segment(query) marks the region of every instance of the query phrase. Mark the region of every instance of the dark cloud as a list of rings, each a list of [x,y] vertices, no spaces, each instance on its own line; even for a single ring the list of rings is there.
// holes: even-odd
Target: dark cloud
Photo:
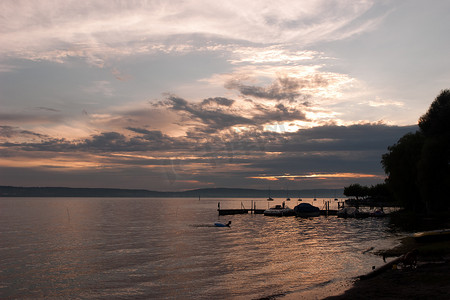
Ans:
[[[18,113],[6,112],[0,112],[0,118],[1,122],[5,125],[22,124],[38,124],[61,123],[65,117],[61,114],[57,114],[53,111],[46,109],[37,108],[31,112],[22,112]]]
[[[238,90],[242,95],[247,96],[251,96],[264,99],[277,100],[294,100],[300,97],[301,94],[294,90],[285,90],[277,83],[273,84],[273,85],[266,88],[263,87],[246,85],[236,81],[229,81],[225,86],[225,88]]]
[[[229,89],[238,90],[243,96],[251,96],[264,99],[275,100],[282,100],[295,101],[300,99],[304,100],[311,97],[308,93],[301,92],[302,89],[309,88],[327,87],[329,84],[328,80],[319,74],[308,76],[300,79],[287,77],[279,78],[267,87],[254,86],[242,84],[240,80],[232,79],[225,84],[225,88]]]
[[[331,125],[321,126],[286,134],[285,137],[290,142],[280,147],[285,151],[353,151],[386,151],[388,146],[396,143],[400,137],[409,132],[414,132],[419,128],[415,125],[411,126],[391,126],[380,124],[360,124],[362,125],[341,126]]]
[[[129,148],[125,136],[119,133],[115,132],[106,132],[98,135],[93,136],[92,138],[86,139],[81,143],[77,145],[78,150],[82,147],[91,150],[95,150],[110,151],[114,152],[118,151],[122,151]]]
[[[233,100],[221,97],[217,97],[213,98],[209,98],[202,101],[202,105],[206,105],[215,104],[223,106],[231,107],[235,101],[236,100]]]
[[[9,148],[14,148],[25,151],[37,151],[60,152],[62,153],[75,151],[80,152],[110,153],[121,152],[156,151],[182,148],[187,150],[190,146],[181,138],[177,140],[169,137],[163,134],[159,131],[150,131],[145,129],[133,128],[126,128],[133,132],[138,133],[136,136],[129,137],[117,132],[104,132],[79,141],[70,141],[63,139],[52,139],[38,134],[30,133],[42,138],[40,142],[6,143],[0,144]],[[9,128],[2,128],[0,126],[0,135],[5,134],[12,138]],[[27,131],[17,131],[22,134],[27,133]]]
[[[76,144],[76,149],[84,151],[120,152],[154,151],[166,151],[180,149],[188,150],[191,146],[189,143],[186,143],[185,138],[181,137],[177,139],[168,136],[159,131],[152,131],[145,129],[128,127],[127,129],[137,134],[137,135],[129,137],[117,132],[107,132],[92,136],[79,143]]]
[[[44,139],[48,138],[48,136],[26,130],[23,130],[18,127],[14,126],[3,125],[2,127],[0,124],[0,137],[4,137],[9,138],[16,137],[39,138]]]
[[[161,131],[151,131],[146,129],[130,127],[125,128],[133,132],[141,134],[148,136],[152,136],[156,137],[161,138],[163,135]]]
[[[201,125],[196,127],[196,131],[207,133],[213,133],[237,125],[249,125],[254,124],[252,120],[238,115],[226,112],[220,108],[212,110],[207,109],[206,110],[202,104],[214,102],[223,105],[224,102],[227,108],[232,105],[231,100],[227,101],[223,100],[226,98],[211,98],[204,100],[201,105],[191,103],[181,98],[174,96],[169,96],[165,102],[165,103],[171,110],[178,111],[186,114],[187,119],[199,121]]]
[[[36,107],[36,109],[47,111],[52,112],[61,112],[61,111],[56,109],[45,107]]]
[[[270,124],[276,122],[282,122],[300,120],[305,120],[306,118],[304,113],[297,108],[303,106],[289,107],[279,102],[275,107],[261,104],[251,100],[247,101],[255,107],[247,112],[238,109],[234,110],[232,108],[234,100],[223,98],[210,98],[206,99],[199,104],[191,103],[184,99],[174,96],[170,96],[164,101],[159,104],[164,105],[170,109],[178,112],[183,115],[186,121],[195,121],[194,129],[189,132],[190,137],[197,134],[210,134],[217,133],[235,126],[240,126],[247,125],[247,127],[253,127],[261,129],[261,125]],[[210,109],[208,107],[212,102],[221,106]],[[244,113],[248,113],[252,116],[243,116]]]
[[[256,106],[259,113],[254,115],[253,119],[254,123],[259,125],[276,122],[282,122],[300,120],[305,120],[306,118],[305,114],[301,111],[296,108],[290,108],[280,103],[273,108],[265,107],[261,105]]]

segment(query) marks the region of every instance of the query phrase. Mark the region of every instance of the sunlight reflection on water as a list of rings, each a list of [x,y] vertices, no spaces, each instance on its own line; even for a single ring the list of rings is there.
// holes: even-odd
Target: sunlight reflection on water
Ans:
[[[374,251],[390,247],[396,242],[395,236],[388,232],[385,219],[339,219],[334,216],[305,219],[293,217],[280,218],[251,215],[217,216],[217,199],[167,199],[64,198],[2,198],[0,202],[0,220],[2,243],[0,247],[0,296],[16,298],[71,298],[182,299],[188,298],[203,299],[255,299],[271,295],[305,291],[309,291],[326,283],[346,280],[369,271],[372,265],[382,265],[382,260],[371,252],[362,253],[373,246]],[[213,222],[232,220],[232,228],[215,228]],[[241,200],[221,200],[222,205],[238,208]],[[260,206],[267,205],[262,200]]]

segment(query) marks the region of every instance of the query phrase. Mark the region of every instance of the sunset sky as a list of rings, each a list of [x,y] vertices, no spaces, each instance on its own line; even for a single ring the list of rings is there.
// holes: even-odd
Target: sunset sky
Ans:
[[[441,90],[450,87],[450,1],[383,0],[271,1],[209,1],[203,0],[181,1],[34,1],[2,0],[0,8],[0,185],[137,188],[166,191],[213,187],[292,189],[341,188],[352,183],[369,185],[383,182],[385,176],[380,163],[381,155],[404,134],[416,130],[417,121]]]

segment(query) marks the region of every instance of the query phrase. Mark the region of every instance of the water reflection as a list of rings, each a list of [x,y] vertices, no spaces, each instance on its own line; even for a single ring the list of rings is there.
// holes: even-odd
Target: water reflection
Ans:
[[[382,219],[339,219],[335,217],[322,217],[307,219],[293,217],[277,218],[254,215],[217,216],[217,200],[169,199],[62,198],[56,199],[5,199],[0,199],[0,221],[2,241],[0,248],[0,296],[22,298],[70,297],[110,299],[115,297],[136,298],[206,299],[255,298],[311,289],[323,283],[352,277],[366,272],[374,265],[381,265],[381,259],[364,250],[372,247],[377,250],[391,246],[395,239],[386,230],[386,221]],[[212,225],[218,219],[225,222],[231,220],[232,228],[217,228]],[[239,207],[239,200],[221,200],[222,206]]]

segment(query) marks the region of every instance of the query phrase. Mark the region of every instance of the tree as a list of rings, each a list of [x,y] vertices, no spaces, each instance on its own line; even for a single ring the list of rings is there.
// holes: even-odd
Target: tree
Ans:
[[[409,133],[400,138],[398,142],[392,146],[388,147],[389,153],[383,154],[381,162],[385,172],[388,176],[386,181],[394,196],[406,208],[412,210],[418,210],[424,204],[420,196],[420,191],[417,184],[418,172],[418,163],[420,159],[424,140],[423,134],[419,132],[414,133]]]
[[[362,186],[359,184],[351,184],[350,186],[346,187],[344,187],[344,195],[349,197],[352,196],[356,197],[356,200],[359,200],[359,197],[364,197],[369,195],[369,192],[367,187]]]
[[[446,89],[441,92],[432,103],[429,109],[425,114],[420,117],[418,125],[424,135],[428,137],[437,136],[450,136],[450,90]]]
[[[401,202],[408,209],[419,211],[425,206],[428,213],[446,210],[450,207],[450,201],[446,200],[450,190],[450,90],[443,90],[432,103],[428,111],[420,118],[418,123],[420,130],[414,133],[409,133],[402,137],[395,145],[388,147],[389,152],[383,155],[381,163],[388,177],[386,182],[393,192],[395,198]]]
[[[392,198],[391,192],[387,184],[388,183],[380,183],[378,184],[370,187],[369,190],[369,196],[373,199],[377,200],[390,201]]]
[[[450,207],[450,202],[446,199],[450,191],[450,169],[449,165],[450,159],[450,90],[443,90],[432,103],[429,109],[419,120],[419,128],[425,137],[425,141],[422,150],[421,157],[418,164],[418,183],[420,187],[421,196],[427,204],[428,211],[438,211]]]

